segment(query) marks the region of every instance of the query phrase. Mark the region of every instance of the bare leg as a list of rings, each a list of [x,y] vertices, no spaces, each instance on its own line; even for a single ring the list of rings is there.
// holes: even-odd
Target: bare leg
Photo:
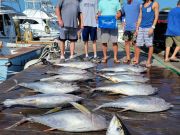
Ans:
[[[93,41],[93,46],[94,58],[97,57],[97,48],[96,41]]]
[[[65,41],[59,41],[61,42],[57,44],[59,45],[61,52],[61,58],[64,58],[65,46]]]
[[[140,51],[140,47],[136,46],[136,52],[135,50],[136,56],[136,62],[139,63],[140,53],[141,49]]]
[[[153,52],[154,48],[153,50],[153,46],[149,47],[148,57],[147,64],[148,65],[152,64],[151,63]]]
[[[103,56],[103,60],[105,60],[101,62],[106,62],[107,60],[107,43],[102,43]]]
[[[114,55],[114,60],[118,60],[118,44],[117,43],[113,43],[113,47]]]
[[[166,47],[165,56],[165,61],[168,62],[169,60],[170,47]]]
[[[88,41],[86,41],[84,42],[85,48],[84,47],[85,50],[85,54],[87,58],[88,56]]]
[[[126,57],[126,61],[129,60],[130,60],[130,46],[131,42],[129,41],[125,41],[125,47]]]
[[[70,58],[73,58],[74,54],[75,46],[75,42],[73,41],[71,41],[70,46]]]
[[[172,57],[171,55],[171,59],[176,59],[176,54],[179,52],[180,48],[180,47],[177,46],[174,51]]]

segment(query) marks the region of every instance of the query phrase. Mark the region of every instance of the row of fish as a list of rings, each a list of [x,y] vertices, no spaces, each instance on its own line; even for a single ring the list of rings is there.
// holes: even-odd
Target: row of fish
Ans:
[[[6,99],[2,104],[7,107],[16,105],[31,106],[41,108],[54,108],[59,107],[65,104],[71,104],[79,110],[74,109],[63,111],[37,116],[30,116],[22,120],[9,128],[16,126],[26,121],[31,121],[43,124],[52,127],[48,130],[58,129],[63,131],[76,132],[95,131],[107,129],[107,122],[105,117],[96,114],[95,111],[99,109],[108,107],[119,108],[123,109],[122,111],[130,110],[140,112],[157,112],[166,110],[174,106],[169,103],[167,103],[164,99],[147,95],[156,94],[158,90],[145,82],[149,81],[149,79],[145,77],[140,73],[146,72],[146,68],[140,66],[124,65],[98,70],[98,73],[91,72],[93,73],[88,72],[88,69],[96,66],[95,64],[88,62],[73,62],[67,63],[58,64],[55,66],[64,66],[55,70],[45,72],[48,74],[53,74],[53,76],[46,78],[41,78],[39,82],[23,83],[17,83],[15,87],[20,86],[28,88],[36,92],[44,93],[16,99]],[[126,95],[129,97],[124,97],[114,101],[100,105],[91,112],[88,109],[81,105],[76,103],[77,101],[86,100],[81,97],[70,94],[67,94],[80,90],[80,88],[75,82],[79,81],[83,81],[96,78],[95,74],[116,83],[94,88],[89,88],[89,92],[101,91],[110,93]],[[121,123],[116,116],[113,116],[106,134],[109,135],[123,135],[125,134],[123,129]]]

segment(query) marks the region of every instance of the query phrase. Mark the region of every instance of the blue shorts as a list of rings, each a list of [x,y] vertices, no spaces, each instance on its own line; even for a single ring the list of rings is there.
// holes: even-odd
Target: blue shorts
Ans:
[[[84,41],[89,41],[89,36],[90,34],[91,41],[96,41],[97,39],[97,28],[96,27],[84,26],[82,33],[83,42]]]

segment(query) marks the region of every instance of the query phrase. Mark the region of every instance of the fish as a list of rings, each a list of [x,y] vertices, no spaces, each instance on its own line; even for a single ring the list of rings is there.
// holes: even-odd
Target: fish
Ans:
[[[97,87],[92,89],[91,92],[96,91],[111,92],[117,94],[121,94],[129,96],[140,95],[150,95],[154,94],[158,91],[157,88],[153,88],[151,85],[145,84],[134,84],[128,83],[130,84],[126,83],[116,83],[118,84],[113,84],[105,86]]]
[[[88,80],[93,78],[93,76],[89,74],[77,74],[73,73],[71,74],[62,74],[49,77],[40,79],[40,81],[55,81],[55,80],[68,82],[79,81],[83,81]]]
[[[130,96],[126,97],[120,98],[115,101],[107,103],[105,103],[94,109],[94,111],[99,109],[102,108],[106,108],[111,107],[116,108],[120,108],[124,109],[121,111],[125,111],[129,110],[139,112],[159,112],[167,110],[173,107],[173,105],[167,102],[163,99],[158,97],[148,96]]]
[[[120,121],[117,117],[115,114],[110,122],[109,126],[107,130],[106,135],[125,135],[125,130],[124,132],[123,127]]]
[[[9,107],[17,105],[30,106],[30,107],[45,108],[52,108],[57,107],[61,105],[67,104],[67,103],[79,101],[83,99],[82,97],[77,96],[70,94],[36,94],[38,95],[26,96],[21,98],[13,99],[7,99],[1,103],[6,107]]]
[[[54,113],[47,114],[38,116],[31,116],[24,118],[18,122],[11,126],[6,128],[6,129],[10,129],[19,125],[27,121],[29,121],[39,123],[47,126],[51,128],[45,131],[49,131],[57,129],[62,131],[73,132],[83,132],[94,131],[98,131],[107,129],[107,122],[105,117],[96,114],[91,112],[85,108],[79,110],[77,110],[73,109],[61,111]],[[79,108],[79,106],[83,106],[78,104],[76,108]],[[76,104],[78,103],[74,103],[72,105]]]
[[[73,67],[83,69],[87,69],[92,68],[98,66],[94,63],[90,62],[70,62],[66,63],[63,63],[55,64],[56,66],[69,67]]]
[[[76,84],[69,83],[63,82],[55,82],[49,81],[51,82],[43,81],[38,81],[38,82],[22,83],[16,84],[19,86],[25,87],[30,89],[36,92],[38,92],[48,94],[59,93],[57,94],[66,93],[70,93],[76,91],[77,91],[81,88]]]
[[[107,75],[99,73],[95,74],[98,75],[107,79],[115,83],[124,82],[135,82],[144,83],[150,80],[149,79],[149,78],[141,76],[131,75],[120,75],[122,74],[118,75],[120,74],[116,75]]]
[[[133,72],[129,72],[125,71],[123,72],[113,72],[105,73],[103,74],[108,76],[121,75],[131,75],[138,76],[142,76],[144,75],[139,73]]]
[[[71,67],[59,67],[61,68],[56,68],[52,70],[49,70],[45,73],[50,74],[63,74],[66,73],[64,74],[68,73],[72,73],[83,74],[87,73],[87,71],[79,68]]]
[[[117,65],[119,66],[110,67],[101,69],[98,71],[109,72],[129,72],[142,73],[147,71],[147,68],[141,66],[135,65]]]

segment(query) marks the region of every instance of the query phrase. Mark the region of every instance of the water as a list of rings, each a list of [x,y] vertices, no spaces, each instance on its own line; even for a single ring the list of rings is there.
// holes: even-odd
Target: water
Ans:
[[[173,108],[167,111],[156,113],[140,113],[131,111],[123,112],[117,112],[121,109],[102,109],[97,111],[97,113],[106,117],[109,122],[115,112],[119,116],[127,130],[128,134],[133,135],[176,135],[180,134],[179,128],[180,128],[180,95],[179,86],[180,82],[179,77],[168,70],[156,67],[154,67],[146,73],[145,72],[145,76],[150,78],[150,83],[153,87],[157,87],[159,89],[158,96],[164,98],[168,102],[172,103],[174,106]],[[24,124],[10,130],[4,130],[4,128],[9,126],[20,120],[24,116],[29,115],[42,114],[48,110],[46,109],[41,109],[16,107],[12,107],[4,110],[0,114],[0,135],[11,134],[16,134],[20,135],[26,133],[31,135],[40,134],[50,134],[73,135],[104,135],[106,131],[95,132],[81,133],[72,133],[57,131],[57,130],[45,133],[41,131],[45,130],[49,128],[40,124],[28,122]],[[6,81],[2,84],[0,84],[0,100],[2,101],[8,98],[15,98],[22,97],[35,94],[36,93],[29,92],[31,91],[22,87],[8,93],[2,93],[7,89],[13,85],[12,79],[16,79],[20,82],[29,82],[37,80],[48,75],[42,73],[49,69],[53,69],[52,67],[44,66],[39,67],[31,68],[21,73],[14,76],[10,79]],[[81,93],[76,93],[86,99],[81,103],[91,110],[100,105],[106,102],[112,101],[118,98],[122,97],[122,95],[108,95],[105,93],[100,92],[96,92],[92,95],[90,94],[88,89],[81,85]],[[107,81],[107,80],[96,77],[95,81],[83,82],[83,86],[85,84],[91,87],[101,86],[111,82]],[[107,66],[107,65],[101,64],[97,67],[100,68]],[[63,108],[65,109],[69,109],[72,107],[70,106]],[[114,65],[109,61],[108,65]]]

